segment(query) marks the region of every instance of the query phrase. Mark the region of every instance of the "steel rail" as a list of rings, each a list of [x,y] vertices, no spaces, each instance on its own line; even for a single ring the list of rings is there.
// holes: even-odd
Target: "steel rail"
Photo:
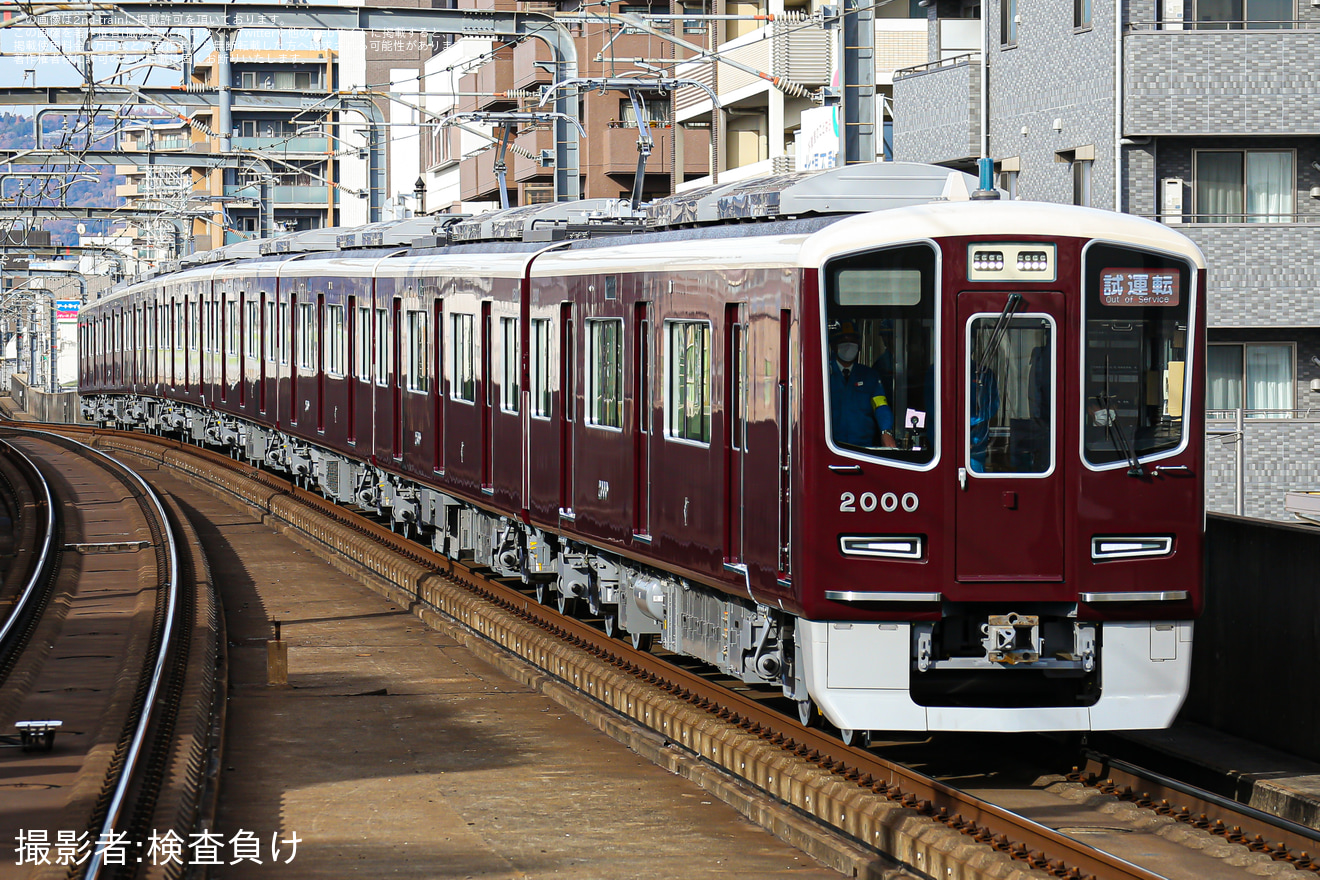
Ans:
[[[8,442],[0,439],[0,443],[20,458],[37,479],[42,501],[46,508],[45,533],[37,559],[26,585],[0,628],[0,657],[9,650],[9,639],[16,635],[15,627],[29,610],[29,603],[37,593],[40,585],[48,575],[47,569],[55,536],[55,510],[48,482],[28,456]]]
[[[1163,876],[865,750],[847,747],[823,731],[801,727],[795,719],[647,652],[642,652],[580,620],[562,616],[516,588],[490,579],[472,567],[437,553],[279,477],[238,462],[217,452],[159,436],[110,429],[80,428],[94,436],[123,437],[189,454],[221,469],[236,473],[358,532],[406,558],[434,569],[437,575],[455,583],[504,610],[613,665],[633,677],[659,687],[705,711],[750,732],[799,759],[806,760],[848,782],[950,827],[1027,865],[1059,877],[1105,880],[1166,880]]]
[[[7,429],[37,436],[55,437],[79,447],[110,463],[112,468],[127,476],[142,492],[158,522],[168,554],[167,597],[165,616],[160,628],[161,636],[156,646],[155,662],[132,737],[120,767],[119,777],[97,840],[106,840],[117,824],[127,798],[149,729],[156,717],[155,705],[175,629],[176,612],[179,600],[179,559],[175,536],[160,498],[141,475],[113,456],[61,433],[17,428]],[[104,848],[94,847],[84,878],[90,880],[100,877],[104,862]]]
[[[1300,869],[1320,873],[1320,831],[1117,758],[1088,750],[1086,767],[1069,775],[1071,779],[1202,829],[1233,842],[1289,863]]]

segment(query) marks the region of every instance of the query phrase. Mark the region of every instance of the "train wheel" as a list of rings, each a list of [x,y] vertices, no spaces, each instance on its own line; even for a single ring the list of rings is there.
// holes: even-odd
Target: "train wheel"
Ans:
[[[558,591],[557,596],[557,608],[560,614],[568,615],[573,610],[575,597]]]
[[[798,716],[801,724],[805,727],[809,728],[814,726],[818,717],[816,707],[813,700],[809,698],[797,701]]]
[[[652,643],[652,634],[635,632],[631,634],[631,641],[633,648],[639,651],[650,651]]]
[[[840,729],[840,736],[845,745],[850,747],[869,748],[871,740],[871,736],[870,731],[864,730]]]

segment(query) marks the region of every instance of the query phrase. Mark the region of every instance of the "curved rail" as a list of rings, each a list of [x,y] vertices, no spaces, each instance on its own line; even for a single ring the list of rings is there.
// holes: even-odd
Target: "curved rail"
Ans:
[[[140,489],[160,527],[162,538],[168,554],[167,596],[166,607],[155,648],[156,655],[151,676],[142,701],[138,719],[131,740],[120,767],[118,780],[100,831],[99,839],[104,840],[118,823],[149,730],[155,718],[155,706],[171,645],[179,599],[179,559],[175,536],[160,498],[147,482],[135,471],[112,456],[63,434],[25,429],[7,428],[27,434],[57,438],[109,462],[114,469],[124,474]],[[104,866],[104,849],[94,847],[84,877],[88,880],[96,880]]]
[[[29,604],[37,594],[40,585],[46,576],[55,534],[55,510],[48,482],[28,456],[4,440],[0,440],[1,444],[20,459],[36,478],[41,497],[46,509],[45,533],[37,559],[30,576],[11,612],[0,626],[0,657],[9,650],[9,640],[16,635],[15,627],[31,610]]]

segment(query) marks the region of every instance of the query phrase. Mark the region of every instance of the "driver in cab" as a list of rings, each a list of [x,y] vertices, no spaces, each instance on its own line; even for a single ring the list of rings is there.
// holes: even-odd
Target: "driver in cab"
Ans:
[[[894,420],[881,379],[874,369],[858,362],[861,348],[861,338],[851,322],[844,321],[829,334],[829,373],[832,435],[835,442],[852,446],[882,446],[892,448],[897,446],[893,433]]]

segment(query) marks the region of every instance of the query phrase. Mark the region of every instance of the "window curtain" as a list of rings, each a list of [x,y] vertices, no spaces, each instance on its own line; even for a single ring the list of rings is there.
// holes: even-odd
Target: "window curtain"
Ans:
[[[1291,152],[1275,152],[1254,151],[1246,153],[1246,191],[1248,222],[1289,222],[1293,211],[1293,177]]]
[[[1207,375],[1207,394],[1206,409],[1211,410],[1233,410],[1242,405],[1242,382],[1243,368],[1242,361],[1243,351],[1241,345],[1211,345],[1207,347],[1208,356]]]
[[[1253,417],[1286,418],[1291,415],[1294,395],[1293,370],[1293,349],[1291,345],[1251,345],[1246,347],[1245,367],[1246,409],[1256,411]]]
[[[1243,210],[1242,184],[1243,176],[1243,153],[1234,151],[1220,152],[1200,152],[1196,154],[1196,221],[1212,223],[1241,222]]]

